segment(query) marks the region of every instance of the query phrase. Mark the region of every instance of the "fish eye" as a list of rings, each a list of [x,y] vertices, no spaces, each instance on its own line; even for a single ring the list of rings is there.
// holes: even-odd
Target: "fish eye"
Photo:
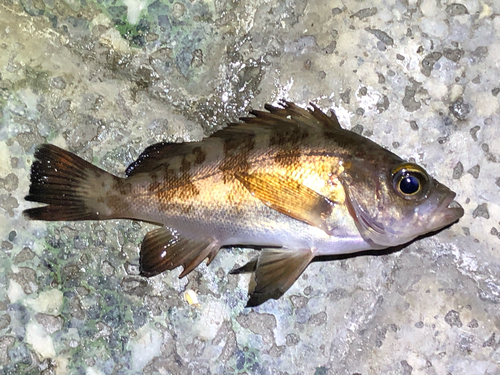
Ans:
[[[392,176],[392,180],[395,191],[405,199],[417,199],[426,195],[429,187],[429,179],[425,171],[420,167],[414,164],[406,163],[394,169]]]
[[[402,177],[399,183],[399,188],[403,194],[411,195],[414,194],[418,192],[420,188],[420,183],[418,179],[414,176],[409,174],[407,175]]]

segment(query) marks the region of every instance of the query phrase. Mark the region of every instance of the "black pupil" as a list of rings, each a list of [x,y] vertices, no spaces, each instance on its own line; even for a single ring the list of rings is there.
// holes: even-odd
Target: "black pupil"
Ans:
[[[416,193],[419,189],[420,184],[418,179],[414,176],[410,175],[405,175],[401,180],[399,186],[400,184],[400,190],[405,194],[412,194]]]

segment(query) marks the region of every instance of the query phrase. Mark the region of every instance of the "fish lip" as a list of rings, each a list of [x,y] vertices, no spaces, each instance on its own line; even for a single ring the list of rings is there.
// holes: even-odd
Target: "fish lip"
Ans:
[[[440,214],[438,215],[439,219],[443,224],[442,226],[445,226],[454,222],[461,218],[464,214],[464,210],[460,204],[454,200],[456,193],[451,192],[445,196],[438,208]]]

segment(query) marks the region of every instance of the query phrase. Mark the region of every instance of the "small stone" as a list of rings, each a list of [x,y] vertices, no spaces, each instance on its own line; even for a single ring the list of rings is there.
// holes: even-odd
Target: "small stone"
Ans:
[[[449,15],[454,16],[458,16],[462,15],[469,14],[468,9],[462,4],[456,3],[452,3],[446,7],[446,11]]]
[[[464,102],[462,98],[458,98],[449,108],[451,112],[457,119],[461,120],[465,120],[471,112],[470,105]]]
[[[354,17],[361,19],[375,15],[378,11],[376,7],[373,7],[369,8],[365,8],[360,10],[351,16],[351,18]]]
[[[342,10],[340,8],[336,7],[337,8],[333,8],[332,11],[332,16],[335,16],[342,13]]]
[[[64,320],[61,316],[55,316],[48,314],[39,313],[35,315],[37,322],[43,326],[49,334],[51,334],[58,331],[62,329]]]
[[[474,126],[474,127],[469,130],[471,131],[469,131],[474,141],[477,141],[478,140],[477,136],[477,132],[480,130],[480,126]]]
[[[422,328],[424,325],[425,324],[421,321],[420,321],[416,323],[415,322],[415,327],[418,328]]]
[[[394,43],[394,42],[393,38],[389,36],[386,32],[382,31],[383,30],[369,28],[365,28],[365,30],[369,32],[386,45],[391,47]]]
[[[479,326],[479,325],[476,319],[472,319],[468,324],[467,326],[470,328],[478,328]]]
[[[38,286],[36,282],[36,273],[33,269],[26,267],[19,267],[18,272],[12,275],[12,279],[16,281],[22,287],[25,294],[30,294],[38,290]]]
[[[110,337],[113,331],[111,327],[106,324],[102,322],[98,322],[96,325],[96,327],[98,331],[94,336],[94,340],[96,340],[102,337]]]
[[[133,264],[127,261],[124,265],[125,270],[128,275],[140,275],[140,271],[139,266],[138,264]]]
[[[472,345],[474,342],[475,341],[474,336],[470,335],[464,335],[466,334],[462,335],[459,341],[459,349],[469,354],[471,353],[472,349]]]
[[[478,206],[473,212],[473,218],[481,217],[487,219],[491,218],[490,217],[487,206],[487,203],[485,203],[478,205]]]
[[[495,333],[491,333],[493,334],[484,342],[482,346],[485,347],[494,347],[496,343],[495,337]]]
[[[17,233],[15,230],[13,230],[9,232],[8,239],[10,242],[14,241],[15,237],[16,239]]]
[[[479,165],[475,165],[466,172],[470,174],[476,179],[479,177],[480,170],[480,166]]]
[[[383,111],[387,110],[390,104],[389,100],[387,96],[388,95],[383,95],[382,98],[380,98],[376,105],[378,113],[382,113]]]
[[[464,170],[463,164],[459,161],[455,166],[453,170],[453,173],[452,178],[455,179],[459,179],[462,177]]]
[[[66,82],[63,77],[59,76],[52,78],[50,85],[52,85],[50,86],[56,89],[62,90],[66,88]]]
[[[317,326],[321,325],[326,324],[327,319],[327,315],[326,312],[323,311],[313,315],[310,317],[308,323]]]
[[[352,133],[353,132],[361,135],[363,133],[364,127],[360,124],[355,125],[353,128],[351,128]]]
[[[10,361],[8,353],[8,349],[14,345],[16,341],[15,337],[11,336],[2,336],[4,337],[0,337],[0,363],[2,364],[6,364]]]
[[[10,173],[4,178],[0,178],[0,189],[4,189],[9,192],[10,192],[18,188],[18,177],[14,173]]]
[[[11,318],[9,314],[5,314],[0,317],[0,330],[3,329],[7,328],[10,324],[11,322]]]
[[[400,54],[396,54],[396,59],[401,60],[399,61],[404,61],[405,59],[405,57],[404,56]]]
[[[191,66],[197,68],[195,67],[199,67],[203,65],[203,53],[201,49],[195,49],[193,52],[193,56],[191,62]]]
[[[323,50],[325,53],[326,54],[331,54],[335,51],[337,44],[337,42],[335,41],[333,41],[327,45]]]
[[[447,142],[450,139],[447,137],[438,137],[437,140],[439,144],[443,144]]]
[[[299,309],[305,307],[308,301],[308,298],[301,296],[296,295],[292,295],[290,298],[291,301],[294,308]]]
[[[450,310],[445,316],[444,319],[446,323],[453,327],[455,326],[460,328],[463,325],[460,319],[460,315],[458,311],[454,310]]]
[[[471,54],[475,59],[477,61],[484,59],[487,56],[488,52],[489,51],[487,46],[480,46],[476,48]]]
[[[413,112],[417,110],[421,107],[421,103],[418,101],[416,101],[414,97],[416,93],[416,89],[412,86],[406,86],[405,88],[405,92],[404,97],[402,101],[402,103],[405,109],[409,112]]]
[[[413,370],[413,367],[409,365],[409,363],[405,360],[404,360],[400,362],[402,367],[402,375],[411,375]]]
[[[102,267],[102,272],[105,277],[113,276],[115,272],[115,268],[107,261],[104,261]]]
[[[365,111],[363,108],[357,108],[355,112],[356,114],[356,115],[360,116],[364,115]]]
[[[138,295],[144,295],[145,292],[148,285],[148,282],[142,278],[138,278],[131,276],[127,276],[123,278],[121,282],[121,286],[124,292],[129,294]]]
[[[172,16],[175,18],[179,18],[183,16],[186,10],[186,8],[184,4],[177,2],[173,4],[172,11]]]
[[[411,129],[415,131],[419,130],[419,127],[416,121],[412,120],[411,122],[410,120],[410,125]]]
[[[286,337],[286,345],[289,346],[293,346],[297,345],[300,341],[299,337],[296,334],[292,333],[293,334],[288,334]]]
[[[429,54],[422,60],[421,67],[421,71],[425,76],[429,77],[433,69],[434,65],[443,55],[442,53],[438,52],[433,52]]]
[[[461,49],[457,49],[445,48],[443,51],[443,56],[447,59],[456,63],[458,63],[461,58],[463,57],[464,53],[465,52]]]
[[[500,87],[494,87],[496,88],[492,89],[492,95],[496,97],[500,92]]]
[[[349,87],[348,89],[344,91],[344,92],[340,94],[340,97],[343,102],[347,104],[350,104],[350,96],[351,90]]]
[[[35,256],[35,254],[30,248],[26,247],[25,247],[18,253],[14,259],[14,263],[17,264],[22,263],[27,261],[31,261]]]
[[[58,107],[56,107],[52,108],[52,113],[55,118],[58,119],[60,118],[70,110],[71,104],[71,100],[63,100]]]

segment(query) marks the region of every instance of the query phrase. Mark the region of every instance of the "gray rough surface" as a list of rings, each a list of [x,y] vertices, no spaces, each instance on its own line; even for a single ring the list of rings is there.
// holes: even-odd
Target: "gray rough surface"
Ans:
[[[499,107],[500,5],[499,1],[398,1],[394,0],[310,2],[294,1],[186,1],[68,2],[0,1],[0,286],[0,371],[4,374],[234,374],[500,374],[500,134]],[[245,263],[252,251],[237,248],[220,253],[210,267],[202,266],[180,281],[177,270],[148,280],[138,277],[138,246],[151,225],[126,221],[50,224],[25,221],[20,212],[31,205],[24,201],[34,146],[47,141],[71,150],[118,175],[149,144],[163,140],[198,140],[250,110],[284,97],[303,105],[312,100],[324,109],[335,108],[342,123],[421,165],[456,192],[466,214],[457,225],[391,254],[313,263],[284,297],[253,309],[245,309],[247,278],[227,275],[234,265]],[[185,291],[195,291],[199,303],[187,303]],[[133,12],[142,3],[144,13]]]

